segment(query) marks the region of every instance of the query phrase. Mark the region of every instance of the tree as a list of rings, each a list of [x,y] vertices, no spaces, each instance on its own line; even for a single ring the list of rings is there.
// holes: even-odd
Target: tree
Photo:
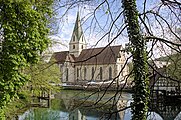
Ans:
[[[39,92],[45,91],[49,92],[50,91],[55,91],[59,89],[57,88],[60,87],[56,85],[60,84],[60,78],[61,76],[60,71],[58,65],[54,62],[56,61],[52,60],[48,63],[42,60],[35,65],[33,65],[28,68],[27,67],[26,73],[30,75],[30,79],[27,84],[27,87],[31,89],[31,90],[35,93],[31,96],[36,95],[37,91],[39,95]]]
[[[138,20],[138,12],[136,6],[136,1],[134,0],[124,0],[122,1],[123,5],[125,18],[125,21],[128,26],[127,30],[129,39],[133,48],[131,52],[131,53],[133,56],[133,62],[134,80],[135,85],[133,88],[134,93],[133,98],[134,102],[133,103],[132,112],[133,114],[132,119],[137,120],[146,120],[146,116],[148,109],[148,99],[149,95],[148,84],[148,80],[147,76],[148,72],[147,68],[147,56],[146,52],[145,41],[142,36],[140,30],[140,28]]]
[[[16,98],[9,104],[7,106],[5,110],[5,114],[7,119],[13,119],[18,113],[19,115],[18,111],[20,111],[27,107],[27,106],[31,105],[32,100],[35,98],[39,97],[41,94],[41,93],[45,93],[47,96],[49,93],[53,94],[60,90],[60,86],[57,85],[60,84],[60,71],[58,65],[54,62],[56,61],[51,61],[48,63],[41,59],[37,64],[34,64],[29,67],[26,68],[24,72],[29,75],[29,79],[26,83],[26,84],[21,87],[18,91],[17,94],[18,94],[18,98]]]
[[[87,34],[91,35],[93,31],[97,35],[101,35],[95,45],[105,40],[109,42],[106,47],[110,45],[116,41],[122,41],[121,36],[129,37],[129,42],[128,49],[130,53],[131,51],[133,61],[134,85],[135,83],[134,90],[135,92],[133,96],[134,101],[132,105],[131,105],[133,113],[133,119],[146,119],[146,115],[148,108],[148,101],[149,93],[147,77],[148,73],[147,69],[147,59],[154,60],[159,57],[166,56],[170,56],[171,51],[178,53],[180,53],[181,40],[178,33],[175,29],[180,28],[181,22],[180,15],[181,3],[177,0],[154,0],[151,2],[148,0],[139,1],[133,0],[122,0],[122,4],[120,0],[99,0],[94,2],[90,0],[86,1],[73,0],[71,1],[66,1],[65,4],[60,0],[61,6],[58,8],[65,8],[65,14],[70,10],[78,5],[80,11],[83,11],[88,7],[93,10],[85,15],[85,22],[90,20],[90,24],[85,27],[90,28],[90,33]],[[153,71],[158,72],[154,67],[149,64],[150,69],[153,69]],[[81,7],[79,6],[83,5],[85,1],[85,7]],[[119,91],[116,90],[115,97]],[[121,109],[117,111],[125,110],[126,109]],[[178,65],[173,67],[178,68]],[[174,41],[175,38],[178,41]],[[127,31],[124,30],[127,28]],[[168,77],[163,75],[161,76]],[[135,6],[138,5],[138,7]]]
[[[51,7],[53,0],[41,0],[37,1],[31,0],[1,0],[0,3],[0,27],[1,45],[2,51],[1,49],[0,56],[0,97],[0,119],[5,119],[3,113],[4,108],[11,99],[15,96],[17,91],[28,79],[27,75],[23,72],[25,68],[31,64],[37,63],[39,56],[47,47],[49,43],[49,39],[47,37],[49,30],[47,27],[48,23],[48,19],[51,15]]]

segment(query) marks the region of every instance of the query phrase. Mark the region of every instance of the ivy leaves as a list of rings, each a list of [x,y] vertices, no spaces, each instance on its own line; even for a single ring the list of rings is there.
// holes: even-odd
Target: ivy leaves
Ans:
[[[128,35],[130,42],[131,49],[130,49],[133,56],[133,62],[134,80],[134,84],[135,84],[133,88],[134,93],[133,96],[132,111],[132,119],[135,120],[146,120],[146,116],[147,112],[149,96],[148,80],[147,76],[148,68],[146,61],[147,61],[147,56],[146,52],[145,45],[142,35],[140,33],[140,27],[138,23],[138,12],[136,6],[136,0],[122,0],[122,2],[124,10],[125,22],[128,26],[127,29]]]

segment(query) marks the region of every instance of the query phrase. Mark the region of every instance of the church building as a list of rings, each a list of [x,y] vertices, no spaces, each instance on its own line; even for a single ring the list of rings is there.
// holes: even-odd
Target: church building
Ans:
[[[71,39],[69,43],[69,51],[55,52],[52,57],[55,59],[60,68],[62,74],[61,77],[61,81],[62,83],[71,84],[80,84],[84,83],[86,84],[91,82],[98,83],[105,82],[110,82],[114,79],[117,84],[123,82],[123,81],[125,77],[128,73],[128,66],[124,65],[126,60],[125,53],[124,53],[122,45],[113,46],[109,46],[96,48],[87,48],[87,44],[84,35],[81,24],[79,13],[78,12],[74,28]],[[122,70],[123,66],[125,68]]]

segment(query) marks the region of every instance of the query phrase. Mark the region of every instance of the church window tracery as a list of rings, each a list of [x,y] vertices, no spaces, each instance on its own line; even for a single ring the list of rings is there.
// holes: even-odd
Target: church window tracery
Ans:
[[[73,37],[73,41],[75,41],[75,34]]]
[[[66,81],[68,81],[68,72],[69,72],[67,67],[66,70]]]
[[[94,67],[92,67],[92,80],[94,77]]]
[[[86,80],[86,77],[87,71],[86,67],[84,67],[84,80]]]
[[[100,80],[102,80],[102,67],[100,67]]]
[[[79,68],[77,68],[77,79],[79,76]]]
[[[112,78],[112,69],[113,68],[109,67],[109,80],[113,79]]]

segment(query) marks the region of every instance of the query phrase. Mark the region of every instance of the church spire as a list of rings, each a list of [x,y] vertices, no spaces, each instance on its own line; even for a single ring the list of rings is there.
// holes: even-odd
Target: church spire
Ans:
[[[79,41],[81,37],[83,34],[83,32],[80,19],[79,12],[77,12],[77,16],[74,28],[73,33],[76,37],[78,41]]]
[[[83,32],[81,23],[80,19],[79,12],[77,12],[77,16],[75,24],[72,35],[69,45],[69,50],[70,54],[74,54],[75,57],[78,57],[82,50],[83,49],[87,48],[86,47],[86,43]]]

